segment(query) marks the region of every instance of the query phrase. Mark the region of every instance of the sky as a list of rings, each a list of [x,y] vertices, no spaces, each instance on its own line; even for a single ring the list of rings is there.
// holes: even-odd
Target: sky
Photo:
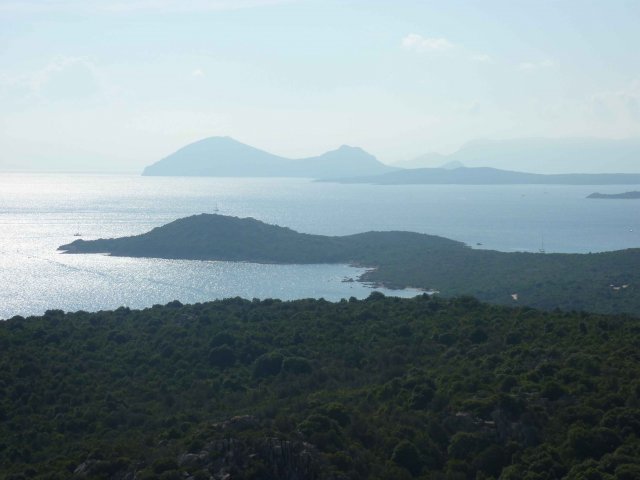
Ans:
[[[0,170],[22,169],[135,172],[191,142],[210,136],[226,135],[270,152],[293,158],[317,155],[344,144],[362,147],[388,164],[405,160],[430,152],[451,153],[470,140],[530,137],[579,137],[624,138],[640,137],[640,0],[360,0],[0,0]]]

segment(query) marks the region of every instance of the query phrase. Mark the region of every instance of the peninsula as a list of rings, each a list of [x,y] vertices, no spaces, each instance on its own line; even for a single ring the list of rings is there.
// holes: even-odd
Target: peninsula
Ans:
[[[218,215],[202,214],[177,220],[141,235],[113,239],[85,240],[80,239],[58,248],[69,254],[104,253],[117,256],[204,260],[245,261],[267,263],[342,263],[371,267],[359,280],[394,288],[410,287],[440,291],[444,296],[470,295],[492,303],[525,305],[548,309],[584,310],[608,313],[637,313],[640,309],[640,273],[636,267],[640,262],[640,248],[593,254],[549,254],[518,252],[511,253],[472,249],[460,242],[436,236],[409,232],[369,232],[345,236],[328,236],[300,233],[288,228],[267,224],[251,218],[240,218]]]
[[[616,194],[605,194],[596,192],[589,195],[585,198],[594,199],[640,199],[640,191],[632,191]]]

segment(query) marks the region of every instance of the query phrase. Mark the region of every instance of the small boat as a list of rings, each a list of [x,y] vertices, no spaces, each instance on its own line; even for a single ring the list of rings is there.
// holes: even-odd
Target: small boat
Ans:
[[[81,237],[82,235],[81,233],[77,232],[72,235],[75,237]]]
[[[546,252],[544,244],[544,234],[541,234],[541,247],[538,251],[538,253],[543,254],[547,253]]]

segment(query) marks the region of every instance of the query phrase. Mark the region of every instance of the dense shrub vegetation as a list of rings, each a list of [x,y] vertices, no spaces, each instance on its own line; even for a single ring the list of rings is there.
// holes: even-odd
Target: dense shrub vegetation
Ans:
[[[511,253],[470,249],[459,242],[435,236],[406,232],[372,232],[340,237],[302,234],[286,228],[269,225],[251,218],[243,219],[218,215],[203,214],[177,220],[142,235],[117,239],[87,241],[79,240],[60,248],[73,253],[103,252],[121,256],[248,261],[274,263],[352,263],[376,268],[364,274],[362,280],[395,288],[413,287],[438,290],[445,296],[470,295],[490,303],[525,305],[544,309],[583,310],[604,313],[636,313],[640,310],[640,248],[595,254],[540,254],[517,252]]]
[[[139,311],[124,308],[99,313],[48,311],[43,317],[15,318],[0,323],[0,470],[6,478],[191,478],[274,479],[279,478],[428,479],[638,479],[640,470],[640,326],[637,318],[490,306],[467,296],[448,300],[424,296],[403,300],[374,293],[367,300],[332,303],[321,300],[285,301],[232,299],[188,306],[176,302]]]

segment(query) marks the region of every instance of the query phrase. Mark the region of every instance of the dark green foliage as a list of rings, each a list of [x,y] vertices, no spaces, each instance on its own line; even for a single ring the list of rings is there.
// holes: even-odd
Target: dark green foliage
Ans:
[[[232,366],[236,360],[236,356],[234,351],[227,345],[223,345],[218,347],[214,347],[211,351],[209,355],[209,360],[212,365],[223,368]]]
[[[463,459],[470,455],[475,457],[476,455],[482,448],[487,446],[479,434],[464,432],[459,432],[452,437],[448,449],[449,456],[454,459]]]
[[[350,422],[350,417],[347,410],[344,405],[336,402],[333,402],[323,407],[323,413],[330,418],[334,420],[342,427],[346,427]]]
[[[363,301],[250,301],[237,298],[203,304],[158,306],[140,311],[121,309],[111,312],[65,314],[54,310],[41,317],[16,318],[0,323],[0,470],[2,478],[133,478],[221,478],[228,472],[235,479],[261,478],[370,479],[405,478],[462,479],[637,479],[640,468],[640,330],[637,318],[490,306],[467,296],[448,300],[426,296],[403,300],[376,294]]]
[[[415,476],[419,474],[422,468],[422,465],[419,451],[414,444],[406,440],[402,440],[394,449],[391,458],[397,465],[408,470],[411,474]]]
[[[411,395],[410,401],[410,405],[411,409],[420,410],[427,409],[431,402],[433,398],[435,393],[432,387],[428,385],[417,385],[414,389]]]
[[[281,370],[283,362],[283,357],[280,353],[274,352],[264,354],[256,359],[253,370],[253,374],[254,378],[260,378],[275,375],[277,375]]]
[[[288,358],[285,358],[282,363],[282,370],[285,372],[295,374],[306,374],[311,373],[312,369],[311,365],[308,360],[298,357],[292,357]]]
[[[615,476],[616,480],[635,480],[640,479],[640,466],[636,465],[625,464],[618,466],[615,470]]]
[[[578,458],[591,458],[598,459],[604,454],[612,451],[620,445],[621,440],[617,433],[612,429],[600,427],[592,428],[587,428],[580,426],[576,426],[569,431],[568,438],[568,443]]]
[[[483,343],[487,341],[488,337],[487,333],[482,329],[481,328],[477,328],[472,332],[470,336],[470,340],[474,343]]]

